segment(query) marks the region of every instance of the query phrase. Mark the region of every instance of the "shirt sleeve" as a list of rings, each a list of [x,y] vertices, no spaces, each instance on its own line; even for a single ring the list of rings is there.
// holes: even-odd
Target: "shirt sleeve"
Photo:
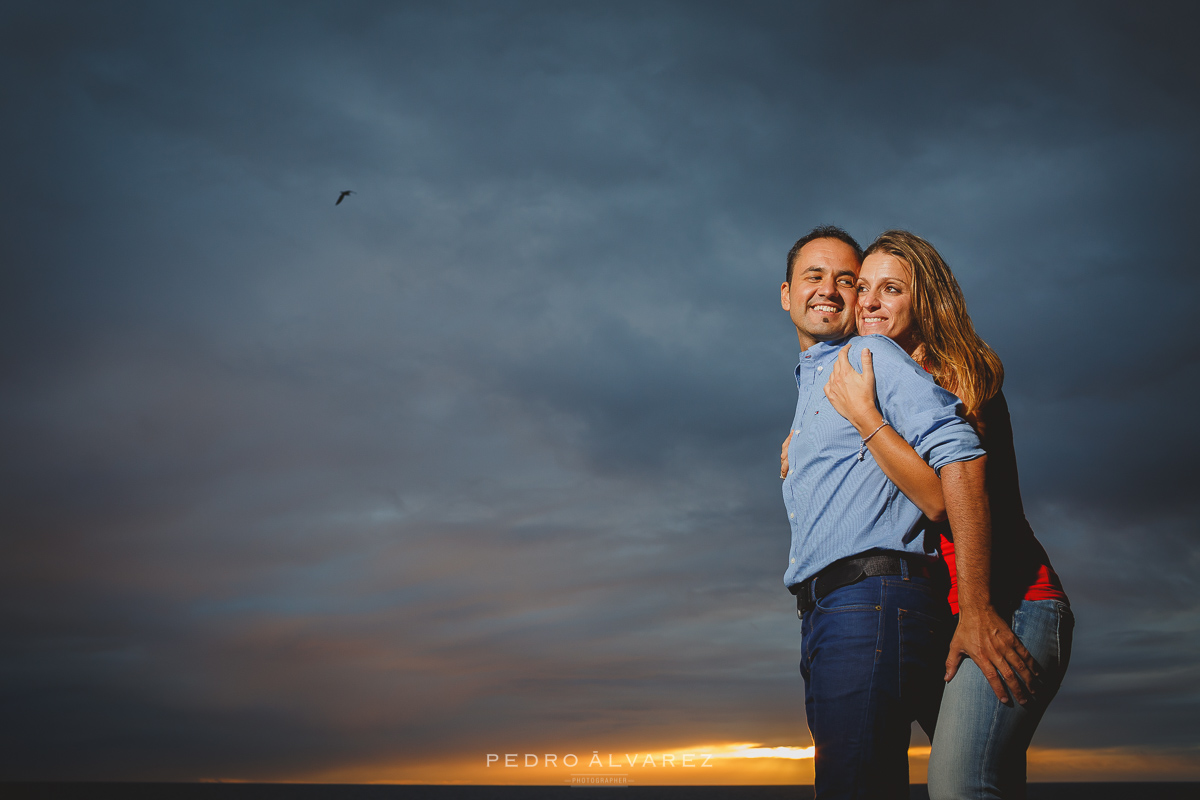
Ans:
[[[871,351],[876,380],[877,401],[881,412],[890,425],[937,471],[947,464],[975,459],[985,455],[975,431],[958,413],[960,402],[956,396],[938,386],[929,374],[889,338],[877,335],[853,338],[848,356],[852,365],[861,372],[861,351],[865,347]]]

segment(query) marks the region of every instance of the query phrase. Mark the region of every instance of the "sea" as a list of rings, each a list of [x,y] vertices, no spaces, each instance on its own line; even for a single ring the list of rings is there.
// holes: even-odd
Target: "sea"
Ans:
[[[813,800],[813,786],[686,786],[636,787],[370,785],[235,783],[92,783],[52,782],[30,783],[0,782],[1,800],[256,800],[602,800],[607,797],[617,800]],[[1200,800],[1200,782],[1111,782],[1103,783],[1029,783],[1027,800]],[[910,800],[929,800],[925,784],[911,785]]]

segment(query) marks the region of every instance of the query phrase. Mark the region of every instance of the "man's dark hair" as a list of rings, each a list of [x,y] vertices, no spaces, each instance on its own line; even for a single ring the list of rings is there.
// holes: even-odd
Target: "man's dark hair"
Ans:
[[[787,257],[786,281],[790,284],[792,280],[794,262],[800,250],[811,241],[822,238],[830,238],[844,242],[853,249],[859,262],[863,260],[863,250],[854,238],[842,228],[830,225],[817,226],[808,234],[797,241],[790,250]]]

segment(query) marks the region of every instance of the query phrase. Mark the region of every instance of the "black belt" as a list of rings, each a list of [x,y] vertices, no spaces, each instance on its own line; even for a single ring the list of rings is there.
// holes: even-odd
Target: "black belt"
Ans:
[[[911,554],[889,553],[877,553],[851,557],[834,562],[809,579],[790,588],[797,598],[797,610],[800,616],[814,608],[817,602],[838,588],[854,584],[868,577],[903,575],[906,564],[908,576],[930,579],[948,579],[945,563],[937,558]]]

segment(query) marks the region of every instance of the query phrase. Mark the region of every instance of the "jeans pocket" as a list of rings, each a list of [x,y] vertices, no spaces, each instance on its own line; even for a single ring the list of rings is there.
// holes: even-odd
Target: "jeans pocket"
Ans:
[[[900,696],[919,700],[941,694],[943,667],[948,650],[949,638],[949,621],[919,611],[902,608],[898,610],[898,640],[900,671]]]
[[[817,600],[815,608],[824,613],[836,613],[860,611],[878,611],[882,601],[880,583],[869,579],[835,589],[825,596]]]

